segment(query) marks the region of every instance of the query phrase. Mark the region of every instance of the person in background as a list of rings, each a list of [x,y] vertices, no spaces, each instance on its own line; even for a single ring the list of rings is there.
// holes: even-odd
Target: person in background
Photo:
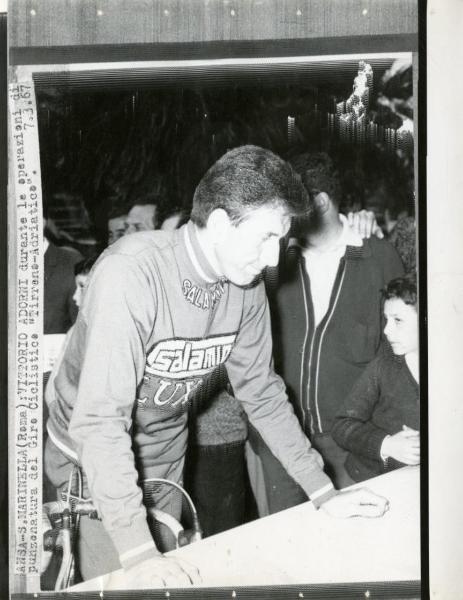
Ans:
[[[72,299],[78,312],[82,304],[87,286],[90,272],[98,257],[98,254],[89,258],[82,260],[74,265],[75,290]],[[46,405],[49,406],[55,398],[55,391],[54,382],[57,374],[60,368],[63,357],[73,331],[73,325],[67,332],[60,354],[53,367],[45,388],[45,396]]]
[[[44,387],[43,422],[43,446],[45,447],[47,436],[46,424],[48,419],[48,408],[56,397],[54,383],[62,362],[65,351],[70,340],[74,325],[71,325],[65,336],[58,354],[52,368],[44,377]],[[72,298],[76,311],[78,311],[82,303],[90,271],[98,256],[95,256],[90,258],[82,260],[74,265],[74,292]],[[48,502],[56,499],[56,490],[47,477],[46,472],[43,475],[43,501]]]
[[[330,157],[325,152],[301,155],[294,163],[313,201],[314,213],[297,224],[280,261],[277,274],[268,273],[267,287],[271,307],[275,368],[287,385],[288,394],[304,433],[323,458],[325,471],[339,490],[352,483],[344,465],[346,453],[332,438],[331,431],[333,420],[346,395],[369,362],[374,358],[381,344],[381,290],[390,279],[403,274],[401,261],[393,247],[385,241],[374,236],[365,240],[350,227],[347,219],[339,212],[340,186],[337,172]],[[256,452],[262,463],[267,504],[270,513],[285,509],[307,500],[307,496],[300,486],[290,477],[259,435],[251,426],[249,436],[252,449]],[[251,451],[248,466],[253,471]]]
[[[344,405],[335,417],[332,434],[337,443],[348,451],[345,466],[353,481],[359,482],[405,465],[420,465],[420,432],[419,373],[419,349],[416,278],[413,274],[390,281],[384,290],[384,315],[386,322],[384,332],[390,345],[368,365],[345,400]]]
[[[44,334],[65,334],[75,321],[77,314],[77,308],[73,300],[75,289],[74,268],[75,264],[82,260],[82,255],[75,249],[58,247],[47,239],[45,226],[46,222],[44,222]]]
[[[108,219],[108,245],[112,244],[125,235],[127,215],[121,214],[116,214]]]
[[[243,524],[246,520],[247,480],[246,476],[245,445],[247,434],[247,420],[242,405],[234,396],[230,388],[225,367],[218,368],[198,393],[193,395],[189,415],[189,436],[185,464],[185,488],[193,498],[198,514],[204,537],[210,536]]]
[[[288,399],[283,381],[273,370],[270,322],[264,285],[260,277],[264,268],[278,264],[279,240],[287,234],[292,217],[307,213],[310,202],[300,180],[287,163],[268,150],[248,145],[227,152],[205,174],[196,188],[190,222],[174,232],[151,231],[128,235],[105,251],[93,268],[83,304],[55,382],[56,400],[51,403],[45,459],[46,472],[58,490],[67,488],[77,465],[82,465],[84,494],[92,500],[102,521],[81,518],[79,529],[79,557],[82,576],[87,578],[123,567],[128,587],[178,586],[201,582],[196,567],[179,557],[162,555],[152,537],[143,500],[142,482],[160,477],[181,484],[187,439],[188,406],[191,392],[221,364],[225,367],[235,394],[253,424],[288,471],[305,490],[316,506],[336,517],[364,516],[379,517],[389,508],[387,500],[363,489],[338,493],[323,470],[321,459],[301,430]],[[181,507],[167,486],[160,489],[155,505],[179,519]]]
[[[157,198],[149,196],[148,197],[137,201],[128,212],[125,224],[125,235],[131,234],[136,232],[145,231],[149,231],[157,229],[158,225],[158,210],[159,202]]]

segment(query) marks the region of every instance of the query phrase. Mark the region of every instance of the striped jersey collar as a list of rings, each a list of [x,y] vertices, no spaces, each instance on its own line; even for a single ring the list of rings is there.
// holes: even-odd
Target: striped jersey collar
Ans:
[[[215,271],[202,250],[197,237],[196,227],[192,221],[189,221],[183,228],[183,238],[188,256],[199,277],[208,283],[215,283],[221,278]]]

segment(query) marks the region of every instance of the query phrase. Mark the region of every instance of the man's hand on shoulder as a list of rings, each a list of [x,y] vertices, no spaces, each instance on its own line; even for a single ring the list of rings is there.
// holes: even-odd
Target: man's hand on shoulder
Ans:
[[[163,587],[185,587],[202,582],[198,569],[193,565],[187,561],[181,558],[172,556],[165,556],[161,554],[158,556],[150,558],[126,570],[124,574],[125,578],[124,583],[128,584],[128,589],[141,589]]]
[[[364,209],[356,212],[349,212],[347,215],[348,223],[352,230],[363,239],[365,238],[369,238],[373,235],[380,239],[384,238],[384,235],[376,220],[375,213]]]
[[[361,488],[342,492],[332,497],[321,505],[321,508],[331,516],[336,518],[365,517],[381,517],[389,508],[389,503],[387,499],[372,492],[365,488]]]

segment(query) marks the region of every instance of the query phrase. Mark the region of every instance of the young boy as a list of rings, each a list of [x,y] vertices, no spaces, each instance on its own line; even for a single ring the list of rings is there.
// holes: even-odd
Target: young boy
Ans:
[[[385,290],[384,315],[387,322],[384,331],[392,350],[386,349],[370,363],[346,399],[343,410],[336,417],[332,435],[338,444],[350,451],[345,464],[347,472],[356,483],[405,465],[416,465],[420,463],[419,405],[418,330],[416,277],[409,275],[390,281]]]

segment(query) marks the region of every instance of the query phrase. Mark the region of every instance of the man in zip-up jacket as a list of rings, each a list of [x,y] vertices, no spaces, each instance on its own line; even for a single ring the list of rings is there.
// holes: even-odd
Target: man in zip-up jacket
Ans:
[[[301,182],[288,164],[270,152],[250,145],[232,150],[213,165],[200,182],[194,196],[191,221],[174,232],[145,232],[124,237],[109,248],[95,265],[78,319],[55,381],[56,399],[51,406],[45,462],[47,473],[57,488],[65,487],[74,464],[81,465],[84,473],[84,495],[89,493],[103,522],[81,519],[79,542],[81,569],[85,578],[123,566],[127,574],[127,588],[186,584],[200,580],[196,568],[177,558],[161,555],[149,531],[140,483],[156,476],[181,483],[187,436],[187,408],[191,393],[219,364],[225,364],[236,397],[242,402],[250,420],[282,464],[316,505],[337,516],[367,515],[380,517],[388,507],[385,499],[363,490],[338,495],[323,470],[320,457],[303,433],[287,397],[283,381],[273,371],[269,312],[264,286],[259,278],[264,267],[277,265],[280,239],[288,232],[291,217],[306,213],[309,202]],[[181,507],[165,501],[168,494],[161,492],[156,506],[179,517]]]
[[[344,466],[347,453],[332,439],[331,430],[335,416],[355,382],[366,366],[376,355],[383,342],[381,320],[381,291],[390,280],[403,274],[403,266],[397,253],[391,244],[374,236],[364,240],[350,227],[347,219],[338,212],[340,187],[337,173],[330,158],[325,153],[303,154],[297,168],[314,202],[314,212],[294,228],[295,237],[289,239],[278,267],[278,275],[267,285],[271,304],[273,338],[275,351],[275,368],[286,383],[288,394],[302,428],[313,447],[319,451],[324,461],[325,471],[339,490],[353,483]],[[257,433],[251,432],[251,438],[262,462],[269,513],[278,512],[307,500],[305,492],[283,468]]]

